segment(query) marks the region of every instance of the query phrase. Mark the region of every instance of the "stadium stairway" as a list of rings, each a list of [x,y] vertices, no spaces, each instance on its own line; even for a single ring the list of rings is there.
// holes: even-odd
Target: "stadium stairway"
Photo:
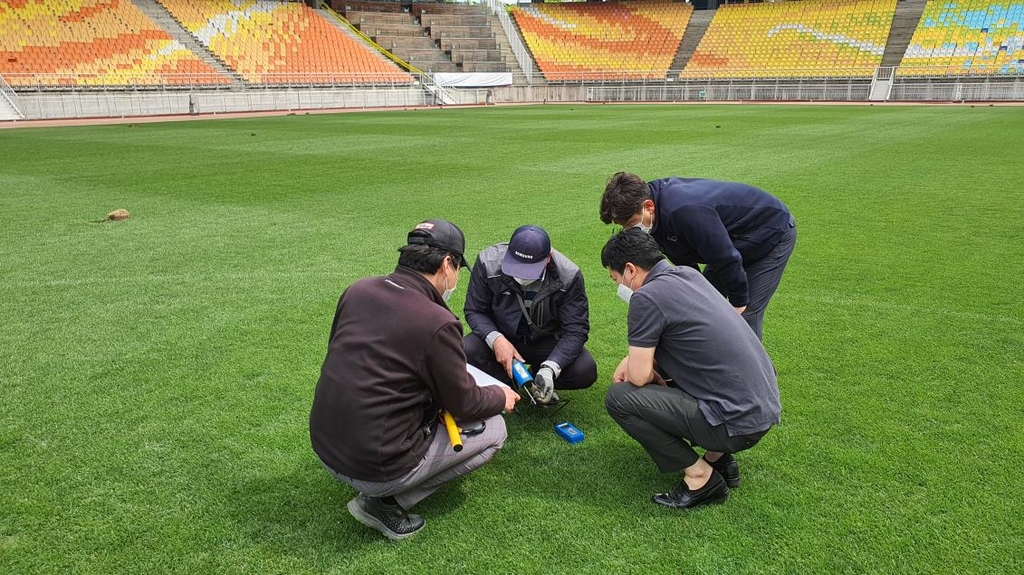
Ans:
[[[225,65],[221,60],[217,58],[193,36],[178,23],[163,6],[159,5],[155,0],[130,0],[134,5],[160,27],[195,54],[197,58],[206,63],[219,73],[230,79],[232,88],[245,88],[241,78],[234,70]]]
[[[345,0],[332,3],[335,9],[362,32],[382,47],[420,70],[428,72],[521,72],[496,17],[489,15],[486,6],[454,4],[413,4],[407,7],[402,5]]]
[[[699,44],[704,34],[707,30],[715,14],[715,10],[694,10],[690,17],[687,27],[683,35],[679,49],[669,69],[677,73],[683,70]]]
[[[461,72],[506,72],[511,70],[511,65],[507,60],[511,53],[507,55],[498,45],[498,36],[494,30],[502,31],[499,23],[493,22],[486,6],[482,5],[456,4],[412,4],[412,14],[441,50],[445,53]]]
[[[899,66],[922,15],[928,0],[899,0],[896,5],[896,10],[880,66],[885,67]]]
[[[316,8],[317,13],[323,18],[332,26],[355,41],[361,44],[366,44],[365,40],[352,30],[336,17],[337,12],[333,12],[322,8]],[[393,46],[386,45],[373,38],[373,34],[357,26],[363,33],[370,37],[373,41],[399,58],[403,57],[394,53],[391,49]],[[393,61],[372,46],[368,46],[370,52],[383,61],[390,63]],[[356,22],[348,21],[355,26]]]
[[[19,120],[23,118],[23,117],[19,111],[7,98],[3,93],[0,93],[0,121]]]
[[[336,6],[335,10],[375,42],[399,58],[420,70],[427,72],[459,72],[457,65],[437,46],[435,42],[409,12],[386,10],[387,3],[379,12],[371,3],[349,2],[342,6]]]
[[[511,48],[510,42],[503,28],[497,15],[489,14],[488,17],[491,29],[494,33],[498,48],[502,53],[502,60],[506,63],[508,70],[512,72],[514,78],[519,78],[523,76],[523,71]]]

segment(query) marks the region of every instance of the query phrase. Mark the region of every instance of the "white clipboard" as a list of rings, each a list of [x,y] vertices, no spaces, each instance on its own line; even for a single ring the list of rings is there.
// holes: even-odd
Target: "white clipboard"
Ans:
[[[496,385],[504,385],[503,383],[495,378],[472,365],[467,364],[467,371],[474,379],[478,387],[484,387]]]

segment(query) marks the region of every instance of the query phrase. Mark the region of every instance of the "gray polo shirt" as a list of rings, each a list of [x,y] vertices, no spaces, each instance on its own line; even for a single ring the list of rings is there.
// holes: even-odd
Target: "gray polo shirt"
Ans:
[[[743,435],[764,431],[779,422],[781,407],[774,369],[770,359],[753,331],[722,295],[696,270],[687,266],[673,267],[664,259],[652,268],[644,283],[631,297],[628,314],[629,346],[656,349],[655,356],[660,373],[673,379],[677,386],[697,399],[700,408],[710,425],[725,424],[730,436]]]

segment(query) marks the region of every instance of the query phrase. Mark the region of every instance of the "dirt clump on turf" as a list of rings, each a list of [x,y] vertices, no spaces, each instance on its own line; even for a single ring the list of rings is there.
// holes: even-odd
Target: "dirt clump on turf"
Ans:
[[[126,220],[131,216],[128,210],[121,208],[122,209],[117,209],[107,214],[106,219],[109,221],[121,221]]]

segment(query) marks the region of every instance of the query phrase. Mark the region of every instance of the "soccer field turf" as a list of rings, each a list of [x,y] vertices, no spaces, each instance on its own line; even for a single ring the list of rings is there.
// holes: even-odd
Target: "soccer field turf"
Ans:
[[[1024,108],[952,107],[561,105],[387,112],[0,131],[0,299],[0,398],[0,573],[712,573],[1018,573],[1024,571],[1023,308],[1019,283],[1024,264],[1024,186],[1021,151]],[[572,401],[559,415],[587,433],[578,446],[560,440],[545,417],[525,408],[508,417],[509,440],[492,462],[421,503],[427,529],[408,541],[393,543],[350,518],[344,506],[355,492],[328,477],[308,445],[307,417],[337,297],[358,277],[390,272],[410,226],[427,217],[446,217],[464,228],[470,258],[526,222],[546,227],[555,246],[583,268],[591,303],[591,349],[601,377],[591,390],[563,393]],[[604,412],[603,395],[625,350],[625,306],[600,263],[599,250],[613,230],[598,221],[599,196],[609,175],[624,169],[651,178],[675,175],[744,181],[780,196],[798,218],[799,245],[765,319],[765,344],[779,371],[784,420],[758,446],[738,456],[745,480],[725,505],[685,513],[654,507],[648,497],[675,485]],[[132,212],[124,223],[95,223],[116,207]],[[459,316],[469,274],[464,271],[451,306]]]

